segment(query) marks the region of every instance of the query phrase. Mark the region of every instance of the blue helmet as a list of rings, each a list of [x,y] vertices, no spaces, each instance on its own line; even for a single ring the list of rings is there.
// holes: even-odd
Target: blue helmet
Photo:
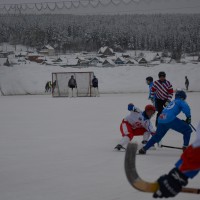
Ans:
[[[187,97],[186,93],[184,91],[180,90],[176,91],[175,95],[175,99],[179,98],[185,100]]]

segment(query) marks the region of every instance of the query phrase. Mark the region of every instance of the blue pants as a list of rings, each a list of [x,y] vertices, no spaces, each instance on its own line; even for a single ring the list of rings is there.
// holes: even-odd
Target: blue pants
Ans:
[[[188,146],[189,144],[190,138],[192,131],[191,127],[185,121],[178,119],[180,118],[175,118],[174,120],[168,123],[158,123],[158,124],[157,128],[156,133],[148,142],[143,148],[146,150],[147,150],[154,145],[154,144],[159,142],[165,135],[169,129],[175,130],[183,135],[183,146]]]

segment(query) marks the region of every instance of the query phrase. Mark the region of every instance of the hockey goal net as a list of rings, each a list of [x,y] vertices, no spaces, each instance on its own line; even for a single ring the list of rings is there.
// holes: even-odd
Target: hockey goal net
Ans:
[[[72,75],[75,79],[77,84],[76,92],[76,96],[81,97],[89,97],[93,96],[92,92],[93,92],[91,84],[94,76],[94,73],[92,72],[59,72],[55,73],[52,73],[52,96],[55,97],[66,97],[70,95],[69,92],[68,82]]]

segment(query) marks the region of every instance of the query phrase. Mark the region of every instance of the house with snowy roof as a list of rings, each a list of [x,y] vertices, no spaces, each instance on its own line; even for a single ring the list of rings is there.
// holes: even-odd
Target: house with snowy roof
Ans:
[[[110,59],[105,59],[103,63],[102,64],[103,67],[114,67],[115,65],[115,63]]]
[[[110,48],[106,46],[105,47],[101,47],[98,52],[98,54],[102,54],[106,56],[110,56],[115,54],[114,53],[113,49]]]
[[[138,59],[138,63],[142,65],[147,65],[148,63],[148,62],[145,58],[141,57],[143,58]]]
[[[160,57],[159,53],[158,53],[154,56],[153,61],[160,61],[161,59],[161,55]]]
[[[137,65],[138,63],[135,59],[131,58],[133,59],[127,59],[126,64],[131,65]]]
[[[44,55],[51,56],[55,55],[55,50],[52,46],[48,45],[44,45],[46,46],[43,46],[39,52],[40,54]]]
[[[94,57],[94,58],[90,60],[89,64],[91,65],[95,65],[95,66],[99,63],[103,63],[104,61],[104,59],[100,57]]]
[[[122,65],[126,63],[126,59],[123,57],[119,57],[115,60],[115,64]]]

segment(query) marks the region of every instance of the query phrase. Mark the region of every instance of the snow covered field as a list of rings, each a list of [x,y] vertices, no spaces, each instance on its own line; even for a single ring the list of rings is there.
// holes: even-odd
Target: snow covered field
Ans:
[[[152,199],[151,194],[143,193],[131,188],[125,176],[124,169],[124,152],[115,152],[113,149],[121,138],[119,128],[120,123],[123,117],[128,114],[127,108],[127,104],[131,102],[143,109],[146,104],[150,103],[147,99],[148,93],[135,93],[133,94],[102,94],[99,98],[95,97],[91,98],[52,98],[51,95],[17,96],[0,96],[0,188],[0,199],[5,200],[125,200],[138,199],[143,200]],[[138,172],[143,179],[150,181],[156,180],[160,175],[169,171],[181,154],[181,150],[159,148],[156,150],[149,150],[147,155],[137,155],[137,164]],[[191,105],[192,115],[192,123],[195,127],[200,119],[199,115],[200,111],[199,103],[200,101],[200,93],[193,92],[189,92],[187,101]],[[163,144],[169,145],[182,146],[182,136],[177,133],[170,131],[163,140]],[[180,194],[174,199],[181,200],[198,200],[200,195],[185,194]],[[188,187],[200,187],[200,177],[199,175],[190,181]],[[191,142],[195,139],[195,131],[192,135]],[[138,137],[133,140],[140,142],[142,138]],[[180,115],[181,118],[185,119],[184,115]],[[155,118],[152,119],[154,124]]]
[[[165,71],[174,88],[184,88],[185,75],[189,77],[190,85],[187,100],[191,107],[192,113],[192,123],[195,127],[199,121],[200,105],[200,64],[164,64],[153,67],[133,66],[124,66],[112,68],[100,68],[94,67],[78,69],[72,68],[63,68],[56,66],[46,66],[32,63],[10,67],[0,66],[0,86],[1,92],[7,95],[22,94],[44,94],[45,83],[51,79],[51,72],[68,71],[93,71],[99,80],[100,97],[87,98],[52,98],[51,94],[41,95],[0,96],[0,195],[0,199],[5,200],[126,200],[130,199],[141,200],[152,199],[151,194],[146,194],[132,189],[125,177],[124,168],[124,152],[114,152],[114,148],[121,138],[119,127],[122,118],[128,114],[127,104],[131,102],[142,109],[150,102],[147,98],[148,87],[145,82],[146,76],[153,76],[155,81],[159,71]],[[159,148],[155,151],[148,151],[147,155],[137,156],[137,164],[138,172],[143,179],[150,181],[154,181],[161,175],[168,172],[180,156],[181,151],[174,149]],[[182,146],[182,136],[174,132],[170,131],[163,140],[164,145]],[[199,195],[180,194],[174,199],[181,200],[199,200]],[[189,182],[189,187],[200,187],[200,175]],[[142,137],[136,137],[133,141],[141,142]],[[195,137],[195,133],[191,137],[191,143]],[[179,116],[184,119],[183,115]]]
[[[99,87],[100,93],[123,93],[144,92],[148,92],[148,87],[146,84],[145,80],[147,76],[152,76],[157,81],[159,71],[165,71],[167,75],[167,79],[172,83],[174,89],[179,88],[185,88],[185,75],[189,78],[190,83],[189,90],[192,91],[200,91],[200,63],[195,64],[189,63],[184,65],[179,63],[173,64],[161,64],[153,67],[135,66],[124,66],[104,68],[94,67],[83,68],[79,69],[75,68],[64,68],[57,66],[42,65],[32,62],[30,64],[26,64],[16,65],[12,67],[0,66],[0,88],[2,93],[6,95],[25,94],[44,94],[45,89],[44,89],[46,82],[51,80],[51,76],[52,72],[76,72],[93,71],[99,80]]]

